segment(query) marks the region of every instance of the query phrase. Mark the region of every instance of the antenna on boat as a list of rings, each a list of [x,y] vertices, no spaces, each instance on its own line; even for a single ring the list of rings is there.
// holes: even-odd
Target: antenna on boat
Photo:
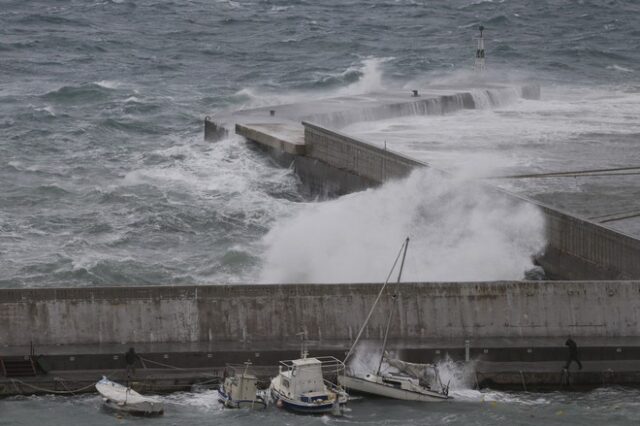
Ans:
[[[301,337],[301,357],[302,359],[306,359],[308,355],[308,351],[306,345],[306,335],[307,335],[306,331],[303,331],[296,334],[297,335]]]
[[[474,70],[477,72],[482,72],[486,69],[485,60],[485,55],[484,40],[483,36],[484,26],[480,25],[478,29],[479,29],[480,33],[479,37],[477,39],[477,46],[474,65]]]
[[[404,244],[404,249],[401,262],[396,284],[396,288],[392,296],[392,303],[387,322],[385,331],[380,360],[376,374],[379,375],[385,355],[388,335],[390,327],[391,322],[396,304],[394,303],[397,297],[398,288],[400,283],[404,265],[407,251],[409,243],[409,238],[407,237]]]
[[[375,309],[388,283],[400,257],[404,253],[402,260],[402,265],[398,277],[398,283],[400,280],[401,276],[409,240],[408,236],[403,243],[385,281],[376,298],[373,305],[370,310],[353,343],[346,355],[343,363],[346,364],[349,358],[353,353],[355,348],[359,341]]]

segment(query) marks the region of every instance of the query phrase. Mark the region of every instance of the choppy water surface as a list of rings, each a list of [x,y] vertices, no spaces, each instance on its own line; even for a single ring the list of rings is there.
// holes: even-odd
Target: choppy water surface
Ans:
[[[407,233],[417,236],[405,270],[414,279],[452,278],[518,278],[540,241],[540,222],[534,211],[511,211],[479,196],[466,203],[464,181],[443,184],[427,173],[391,187],[326,202],[305,200],[294,176],[234,137],[215,144],[202,141],[202,117],[230,109],[292,101],[304,97],[356,93],[395,87],[404,90],[436,82],[462,85],[472,64],[474,27],[486,25],[490,77],[502,81],[535,78],[552,97],[478,116],[467,112],[423,123],[397,121],[359,130],[373,137],[405,125],[404,134],[437,130],[430,138],[417,138],[432,148],[429,157],[457,169],[473,159],[455,154],[460,144],[477,142],[478,156],[506,172],[511,167],[553,170],[554,137],[569,141],[577,135],[563,129],[565,116],[583,134],[593,135],[586,147],[595,157],[636,138],[640,66],[637,19],[640,9],[637,1],[547,1],[283,0],[221,1],[83,0],[30,1],[2,0],[0,14],[0,287],[118,285],[270,281],[328,281],[378,279]],[[0,425],[54,424],[325,424],[638,424],[638,391],[625,389],[603,389],[585,393],[519,394],[465,391],[454,404],[424,405],[369,400],[355,401],[345,417],[299,417],[273,409],[261,414],[221,410],[212,393],[182,393],[168,397],[167,415],[159,419],[120,419],[101,411],[98,396],[9,398],[0,402]],[[428,208],[447,199],[454,212]],[[460,232],[444,235],[441,231],[454,220]],[[521,130],[530,137],[513,141],[513,126]],[[292,256],[305,269],[285,268]],[[520,151],[510,152],[511,143],[520,141]],[[583,97],[600,103],[580,104]],[[440,151],[443,139],[453,144]],[[494,266],[496,256],[505,262]]]
[[[417,87],[433,81],[454,81],[472,64],[474,28],[481,22],[487,27],[489,66],[498,80],[534,77],[546,87],[586,91],[639,93],[640,54],[633,42],[640,34],[635,21],[640,9],[636,1],[478,1],[348,0],[317,2],[299,0],[207,1],[3,1],[0,10],[0,267],[0,286],[109,285],[233,282],[264,280],[292,281],[339,280],[330,274],[281,272],[280,264],[303,243],[324,253],[379,231],[382,217],[362,217],[355,235],[332,227],[348,204],[320,206],[303,201],[295,177],[233,137],[216,144],[202,142],[201,121],[204,115],[231,109],[289,101],[304,97],[365,92],[390,87]],[[388,241],[401,241],[415,223],[411,221],[369,244],[376,256],[353,256],[363,248],[351,247],[327,262],[346,257],[353,269],[333,268],[336,276],[349,273],[348,279],[370,279],[380,273],[370,265],[385,265],[397,248]],[[300,217],[316,211],[321,232],[286,240],[268,231],[302,227]],[[559,104],[541,102],[536,119],[552,118]],[[517,278],[525,265],[513,264],[518,273],[500,274],[493,278]],[[392,204],[401,202],[374,192],[371,196]],[[429,279],[427,271],[415,270],[414,278]],[[486,133],[487,141],[502,140],[500,134]],[[629,126],[633,117],[610,125]],[[522,258],[532,247],[522,246],[518,255]],[[315,271],[328,271],[327,265],[314,265]],[[418,216],[424,204],[417,204],[414,211]],[[509,158],[514,164],[527,159]]]
[[[289,413],[271,406],[267,410],[260,412],[224,409],[216,400],[214,391],[194,393],[176,393],[165,398],[165,416],[151,419],[119,416],[101,409],[101,400],[99,396],[59,397],[36,397],[14,398],[0,402],[2,413],[0,425],[33,425],[37,424],[58,425],[86,424],[99,425],[128,424],[147,425],[177,425],[181,424],[198,425],[224,424],[238,426],[255,424],[272,425],[491,425],[503,424],[538,425],[594,424],[627,425],[639,424],[640,416],[638,411],[640,394],[637,390],[616,388],[612,389],[599,389],[586,393],[516,393],[465,391],[456,394],[455,402],[425,404],[379,399],[362,399],[350,402],[344,416],[303,416]]]

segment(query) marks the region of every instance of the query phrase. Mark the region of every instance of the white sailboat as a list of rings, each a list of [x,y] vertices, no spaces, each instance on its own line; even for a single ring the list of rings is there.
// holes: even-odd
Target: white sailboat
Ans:
[[[390,357],[386,350],[388,335],[395,307],[393,302],[387,321],[380,360],[376,370],[359,375],[347,368],[344,374],[338,376],[338,383],[350,391],[355,391],[363,393],[402,400],[429,402],[445,401],[453,398],[448,395],[448,385],[442,385],[436,366],[428,364],[409,363]],[[402,259],[398,275],[396,286],[399,286],[409,241],[408,237],[401,248],[388,276],[379,293],[370,311],[344,361],[346,366],[361,337],[385,289],[401,255]],[[382,367],[384,362],[399,371],[395,373],[383,372]],[[394,293],[393,300],[397,297]]]
[[[112,381],[103,376],[103,377],[95,386],[97,390],[102,396],[105,407],[117,411],[135,415],[141,415],[150,416],[163,414],[164,410],[164,405],[161,400],[151,397],[145,397],[129,387],[127,387]]]

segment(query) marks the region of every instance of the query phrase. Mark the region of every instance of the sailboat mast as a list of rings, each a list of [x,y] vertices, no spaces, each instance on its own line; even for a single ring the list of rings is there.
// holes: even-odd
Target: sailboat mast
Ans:
[[[397,284],[399,284],[401,279],[402,274],[406,256],[407,251],[409,243],[409,237],[407,237],[405,241],[403,256],[401,262],[400,268],[397,281]]]
[[[376,375],[379,375],[382,365],[386,349],[388,334],[396,303],[395,302],[397,295],[399,284],[400,283],[404,265],[409,242],[408,236],[405,241],[403,254],[396,285],[396,289],[393,295],[392,300],[392,304],[391,308],[387,322],[383,342],[381,355]]]
[[[373,313],[387,285],[396,266],[404,247],[404,252],[406,255],[406,247],[405,247],[408,243],[409,238],[408,237],[401,247],[390,271],[384,283],[377,296],[375,301],[368,314],[356,337],[343,362],[346,364],[350,356],[353,352]],[[404,257],[402,262],[404,264]]]

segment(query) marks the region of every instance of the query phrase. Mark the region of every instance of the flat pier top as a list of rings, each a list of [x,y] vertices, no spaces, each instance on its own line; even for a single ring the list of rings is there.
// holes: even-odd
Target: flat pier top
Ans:
[[[378,119],[385,116],[404,115],[424,111],[427,104],[433,104],[436,114],[445,112],[444,106],[451,98],[460,100],[458,108],[471,108],[475,106],[470,94],[479,90],[507,90],[517,92],[524,97],[527,87],[495,85],[463,87],[431,87],[427,90],[420,90],[415,94],[408,90],[389,91],[311,100],[287,104],[263,107],[236,111],[225,117],[219,117],[218,121],[229,124],[235,124],[236,133],[258,143],[289,154],[298,155],[305,155],[304,129],[300,122],[306,121],[323,123],[327,122],[338,128],[355,121]],[[434,106],[439,104],[440,108]]]
[[[301,124],[291,123],[286,123],[262,123],[236,124],[236,133],[261,144],[292,155],[305,155],[304,129]]]
[[[243,110],[234,112],[232,117],[243,122],[261,117],[270,117],[273,110],[273,118],[280,121],[287,120],[300,122],[314,116],[358,109],[376,107],[390,104],[415,102],[444,95],[453,95],[464,91],[451,91],[423,93],[418,97],[412,97],[409,92],[385,92],[369,93],[361,95],[346,96],[318,99],[287,104]]]
[[[317,99],[303,100],[293,103],[241,110],[233,112],[226,120],[237,123],[276,122],[290,121],[294,122],[309,121],[318,116],[349,111],[381,107],[391,105],[416,103],[448,96],[453,96],[472,93],[477,91],[496,90],[512,90],[523,96],[539,86],[527,85],[522,86],[514,85],[483,84],[460,87],[444,86],[433,86],[418,89],[418,96],[414,96],[410,90],[397,90]]]

